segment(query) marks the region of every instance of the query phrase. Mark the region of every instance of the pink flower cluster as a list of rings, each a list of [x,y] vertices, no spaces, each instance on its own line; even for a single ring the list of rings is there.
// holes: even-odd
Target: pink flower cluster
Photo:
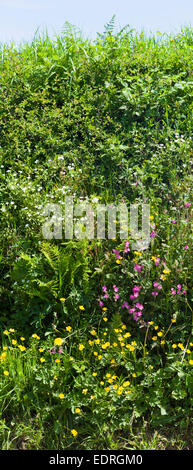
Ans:
[[[124,253],[128,253],[130,250],[129,245],[129,241],[126,240],[125,243]]]
[[[156,281],[153,283],[153,287],[156,289],[153,291],[152,290],[152,295],[155,296],[157,296],[159,292],[162,288],[162,285],[160,284]]]
[[[141,273],[142,270],[144,266],[143,265],[139,265],[137,263],[134,267],[134,270],[140,273]]]
[[[186,294],[186,290],[183,290],[182,292],[182,288],[181,284],[178,284],[177,287],[177,289],[174,289],[172,286],[171,290],[171,294],[174,296],[177,294]]]

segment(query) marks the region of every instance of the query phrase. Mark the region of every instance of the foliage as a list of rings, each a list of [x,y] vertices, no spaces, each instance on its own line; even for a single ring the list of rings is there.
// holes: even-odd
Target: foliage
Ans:
[[[0,290],[2,339],[0,357],[0,373],[1,381],[0,404],[1,413],[0,436],[2,448],[76,448],[78,435],[80,448],[149,448],[166,448],[165,437],[168,429],[179,430],[187,436],[192,425],[193,365],[192,228],[192,132],[193,118],[192,107],[193,29],[184,27],[177,35],[158,34],[147,37],[128,26],[117,32],[114,16],[94,41],[85,39],[80,31],[66,23],[61,35],[51,40],[47,34],[35,36],[31,43],[1,45],[0,68],[0,269],[1,273]],[[151,243],[148,250],[132,250],[132,234],[128,233],[127,240],[122,240],[117,230],[116,239],[108,240],[99,239],[45,240],[41,228],[45,220],[43,212],[46,203],[56,203],[65,208],[65,196],[72,196],[74,202],[83,201],[93,205],[100,204],[150,204]],[[171,446],[188,447],[186,437],[176,441]],[[117,229],[121,223],[117,217]]]

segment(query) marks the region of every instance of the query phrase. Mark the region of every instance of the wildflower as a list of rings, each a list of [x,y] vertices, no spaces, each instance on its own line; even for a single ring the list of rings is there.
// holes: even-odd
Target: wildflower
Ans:
[[[76,408],[75,411],[77,414],[81,413],[81,409],[80,408]]]
[[[172,344],[172,348],[175,349],[177,348],[177,346],[174,342],[174,344]]]
[[[154,341],[158,340],[157,339],[157,336],[153,336],[152,339]]]
[[[10,327],[9,332],[14,333],[15,331],[15,329],[11,328]]]
[[[66,331],[71,332],[72,328],[71,326],[67,326],[66,329]]]
[[[5,376],[9,376],[9,372],[6,370],[5,369],[4,374]]]
[[[42,363],[46,362],[45,361],[45,358],[42,358],[41,356],[40,361]]]
[[[32,335],[33,338],[39,340],[40,340],[40,338],[36,333]]]
[[[65,302],[67,300],[64,298],[60,298],[61,303],[62,302]]]
[[[4,335],[8,335],[10,333],[6,330],[4,330],[3,333]]]
[[[78,347],[79,351],[81,351],[86,347],[82,344],[79,344],[79,349]]]
[[[60,399],[64,399],[65,397],[66,396],[62,393],[60,393],[59,396]]]
[[[73,429],[72,428],[71,433],[75,438],[78,434],[78,433],[75,429]]]
[[[25,346],[22,345],[18,345],[18,347],[20,350],[20,351],[24,352],[26,350]]]
[[[17,340],[12,340],[12,344],[15,345],[17,344]]]
[[[85,310],[84,306],[80,305],[79,308],[81,311]]]
[[[93,377],[97,376],[97,373],[95,372],[91,375],[93,375]]]
[[[152,238],[156,237],[156,232],[153,230],[150,235],[151,239]]]
[[[63,339],[59,337],[60,338],[56,338],[54,341],[54,345],[61,346],[63,342]]]
[[[110,387],[105,387],[105,390],[107,393],[110,392]]]
[[[55,361],[56,363],[60,363],[60,359],[56,359]]]
[[[86,395],[88,391],[88,389],[83,389],[82,392],[85,396]]]
[[[45,350],[43,348],[39,348],[39,352],[43,352]]]
[[[25,341],[25,338],[24,337],[20,337],[21,342],[22,341]]]
[[[123,383],[123,386],[124,388],[129,386],[131,384],[129,383],[131,382],[127,381]]]
[[[189,364],[192,365],[193,365],[193,360],[189,360]]]
[[[166,267],[163,271],[164,274],[168,274],[172,271],[170,270],[167,268]]]
[[[134,271],[135,270],[140,273],[141,273],[142,270],[144,266],[142,265],[138,265],[137,263],[134,267]]]
[[[93,336],[96,335],[96,331],[93,329],[91,332],[91,333]]]
[[[107,286],[105,284],[103,287],[102,285],[102,290],[103,292],[107,292]]]
[[[108,318],[107,317],[103,317],[103,321],[107,322],[108,320]]]

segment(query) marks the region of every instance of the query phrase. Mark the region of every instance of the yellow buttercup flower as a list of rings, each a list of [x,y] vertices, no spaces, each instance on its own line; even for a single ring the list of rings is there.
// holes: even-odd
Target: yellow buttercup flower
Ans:
[[[40,338],[36,333],[32,335],[32,337],[38,340],[40,340]]]
[[[79,351],[81,351],[86,347],[82,344],[79,344],[79,348],[78,346]]]
[[[78,434],[78,433],[75,429],[73,429],[72,428],[71,433],[75,438]]]
[[[63,339],[59,337],[54,340],[54,345],[61,346],[63,342]]]
[[[67,326],[66,329],[68,332],[71,332],[72,328],[71,326]]]
[[[79,308],[79,309],[83,311],[84,310],[85,310],[84,306],[80,305]]]
[[[80,408],[76,408],[75,411],[77,414],[81,413],[81,409]]]
[[[64,399],[65,397],[66,396],[62,393],[60,393],[59,396],[60,399]]]
[[[6,370],[5,369],[4,374],[5,376],[9,376],[9,372]]]

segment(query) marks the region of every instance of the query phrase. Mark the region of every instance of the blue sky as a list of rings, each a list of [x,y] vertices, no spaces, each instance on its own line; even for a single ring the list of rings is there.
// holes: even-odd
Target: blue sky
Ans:
[[[108,22],[115,13],[117,26],[123,26],[127,24],[139,30],[143,29],[147,31],[178,32],[181,26],[193,24],[193,0],[163,0],[159,2],[155,0],[98,0],[94,1],[90,0],[0,0],[0,41],[15,41],[28,40],[32,38],[36,29],[39,27],[43,28],[47,27],[50,33],[60,32],[65,21],[67,21],[81,28],[85,35],[94,38],[97,32],[102,33],[104,24]]]

